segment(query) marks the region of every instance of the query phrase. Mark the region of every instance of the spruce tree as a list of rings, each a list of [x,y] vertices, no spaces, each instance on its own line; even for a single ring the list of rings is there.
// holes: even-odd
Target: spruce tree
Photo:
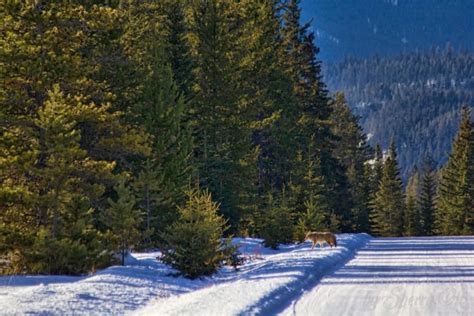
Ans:
[[[366,163],[364,172],[365,176],[365,182],[367,183],[368,189],[369,194],[368,195],[369,203],[368,201],[369,223],[369,231],[372,232],[372,219],[374,215],[373,212],[373,203],[376,194],[379,189],[381,178],[382,180],[384,161],[383,152],[381,148],[380,144],[376,144],[375,148],[374,153],[371,160]]]
[[[437,178],[436,171],[433,160],[429,156],[425,156],[423,160],[423,165],[422,169],[420,193],[419,202],[420,212],[421,230],[421,234],[424,235],[429,236],[434,234],[434,227],[435,205],[437,182]]]
[[[406,191],[406,205],[404,217],[404,227],[403,236],[418,236],[423,234],[421,219],[421,211],[419,203],[418,204],[420,193],[420,181],[421,183],[420,175],[417,168],[415,167],[412,172],[407,184]]]
[[[342,163],[346,171],[346,175],[349,186],[349,194],[351,201],[350,227],[351,230],[359,232],[367,232],[369,227],[370,180],[366,176],[365,164],[369,160],[370,154],[370,148],[367,144],[366,137],[358,123],[358,118],[351,113],[344,96],[342,93],[337,93],[332,104],[333,110],[331,118],[333,122],[332,131],[338,139],[333,152],[335,157]]]
[[[140,247],[149,248],[155,245],[157,241],[156,237],[159,229],[163,229],[163,226],[157,224],[157,217],[160,215],[158,210],[160,205],[172,205],[173,201],[169,197],[166,201],[162,193],[163,175],[157,170],[155,161],[148,159],[143,162],[142,168],[139,173],[135,178],[132,185],[137,202],[137,207],[142,210],[143,218],[141,229],[141,234],[142,238]],[[161,223],[164,221],[158,221]]]
[[[146,211],[148,231],[152,233],[152,238],[157,240],[161,232],[178,218],[176,206],[184,201],[183,192],[188,184],[188,180],[192,172],[192,168],[190,160],[192,149],[192,139],[191,130],[186,120],[188,108],[183,96],[174,81],[171,66],[167,61],[164,52],[164,47],[152,47],[151,74],[143,89],[142,101],[138,106],[138,120],[152,137],[152,154],[141,166],[138,180],[135,185],[140,207]]]
[[[242,55],[239,59],[238,68],[235,74],[235,78],[238,83],[240,95],[239,99],[240,107],[244,109],[251,138],[251,150],[248,154],[246,160],[250,168],[245,168],[249,178],[254,179],[255,186],[248,186],[246,192],[247,208],[243,216],[249,217],[241,223],[248,222],[253,232],[258,235],[259,226],[256,222],[256,218],[261,216],[265,207],[265,201],[269,193],[282,190],[286,186],[290,192],[290,186],[295,186],[299,189],[303,188],[300,175],[304,174],[304,170],[297,169],[300,173],[296,176],[295,162],[298,152],[295,148],[293,129],[294,123],[291,119],[291,105],[294,99],[289,79],[280,60],[280,54],[283,49],[280,42],[280,23],[275,6],[275,0],[245,1],[239,3],[239,18],[242,24],[239,28],[242,32],[236,42]],[[298,200],[298,212],[304,208],[302,200]],[[297,192],[291,192],[292,200],[296,200]]]
[[[190,49],[194,70],[195,84],[193,88],[194,97],[191,105],[192,121],[194,136],[194,156],[197,167],[197,175],[201,186],[209,189],[215,200],[220,205],[219,212],[229,220],[230,233],[238,228],[241,215],[247,211],[249,198],[248,193],[253,191],[254,182],[252,181],[254,152],[252,148],[250,124],[254,118],[249,116],[249,104],[241,100],[239,76],[235,75],[238,71],[243,57],[239,39],[243,30],[240,26],[242,22],[239,15],[239,3],[220,0],[191,2],[188,12]]]
[[[75,1],[62,2],[12,3],[2,7],[0,26],[5,35],[0,40],[1,67],[0,98],[2,117],[0,137],[0,183],[0,204],[5,206],[0,215],[9,243],[7,256],[12,258],[10,269],[33,273],[85,273],[108,261],[106,257],[99,258],[97,250],[101,247],[104,224],[100,221],[99,210],[105,208],[109,189],[118,181],[117,168],[126,168],[127,159],[148,154],[147,136],[140,128],[126,124],[123,113],[117,111],[117,100],[110,75],[104,74],[110,69],[108,61],[123,57],[117,47],[116,35],[120,33],[119,12],[112,8],[105,10],[100,6],[84,6]],[[72,250],[80,254],[81,261],[71,254]],[[41,37],[27,30],[41,30]]]
[[[132,190],[123,181],[114,187],[115,192],[117,196],[116,200],[108,199],[109,206],[105,213],[105,222],[109,229],[109,235],[115,250],[119,251],[121,258],[121,264],[125,265],[125,258],[130,249],[138,244],[140,239],[140,234],[139,227],[143,217],[140,210],[136,206],[136,200]]]
[[[265,245],[274,249],[278,249],[279,244],[291,242],[293,240],[294,228],[293,219],[292,217],[293,211],[288,203],[287,193],[284,190],[275,195],[269,194],[263,218],[262,229],[260,233]]]
[[[112,161],[95,160],[90,157],[87,150],[81,147],[83,138],[79,126],[84,119],[92,116],[97,119],[109,115],[106,109],[98,109],[92,104],[83,104],[77,98],[65,97],[57,85],[49,93],[44,105],[37,112],[38,117],[33,121],[31,126],[21,131],[27,141],[22,144],[29,149],[21,152],[7,151],[3,153],[11,155],[2,166],[2,172],[10,167],[0,190],[1,203],[7,206],[2,215],[2,222],[7,223],[6,230],[10,236],[18,236],[16,240],[10,239],[9,249],[25,270],[31,273],[76,273],[87,272],[103,260],[98,257],[101,238],[99,228],[96,223],[100,221],[92,205],[99,205],[108,183],[116,181],[116,177],[113,173],[116,163]],[[78,260],[70,251],[76,251],[82,254],[82,260]],[[8,134],[1,141],[17,141]],[[12,265],[12,269],[19,268]]]
[[[185,9],[187,5],[185,0],[166,0],[158,2],[159,8],[159,12],[165,17],[164,26],[164,32],[167,60],[169,61],[172,71],[174,80],[185,100],[189,102],[193,96],[192,89],[194,80],[193,75],[193,63],[190,54],[190,45],[187,36],[189,27],[186,23]]]
[[[292,203],[291,206],[294,212],[295,221],[295,230],[294,239],[298,241],[302,241],[308,231],[313,230],[330,229],[334,231],[339,231],[340,227],[335,223],[340,223],[340,217],[332,212],[329,205],[326,186],[327,184],[322,174],[320,161],[318,159],[305,161],[306,164],[305,169],[306,172],[303,178],[305,187],[304,190],[298,190],[301,195],[303,196],[298,199],[306,198],[303,203],[304,207],[302,210],[297,209],[298,204]],[[292,191],[291,190],[292,196],[296,193]]]
[[[372,207],[373,209],[371,219],[371,229],[376,235],[383,236],[401,236],[403,229],[403,216],[405,207],[403,189],[397,158],[394,139],[392,141],[389,150],[389,154],[385,162],[383,169],[383,174],[378,189],[372,202]]]
[[[319,50],[314,43],[314,34],[309,31],[309,24],[300,24],[301,11],[298,0],[288,0],[283,3],[281,16],[282,22],[281,35],[284,50],[280,61],[285,66],[285,71],[291,81],[293,90],[294,100],[286,115],[290,118],[292,129],[291,141],[295,147],[303,152],[307,159],[319,159],[327,191],[325,193],[330,211],[341,220],[342,228],[346,230],[350,229],[350,218],[351,200],[347,198],[349,187],[344,165],[334,156],[335,138],[331,130],[331,108],[326,86],[322,80],[321,69],[321,64],[317,57]],[[298,177],[297,170],[291,177]]]
[[[306,235],[309,231],[320,231],[325,229],[327,225],[325,224],[326,218],[326,210],[322,205],[317,202],[318,199],[314,197],[310,197],[310,199],[305,202],[305,209],[304,213],[300,215],[295,227],[295,235],[294,239],[300,242],[303,242]]]
[[[264,195],[273,188],[280,190],[289,182],[292,159],[296,153],[291,145],[289,114],[288,106],[293,100],[288,77],[285,73],[279,59],[282,48],[279,42],[280,24],[274,8],[275,2],[271,0],[266,0],[258,3],[250,1],[242,2],[241,7],[241,19],[245,26],[242,29],[242,35],[237,42],[243,53],[239,63],[238,77],[241,88],[241,95],[240,102],[246,106],[252,134],[252,146],[257,151],[258,185],[259,194]]]
[[[179,208],[180,218],[167,229],[163,237],[167,244],[163,249],[162,260],[177,269],[186,277],[193,278],[214,273],[220,266],[224,260],[228,258],[232,249],[227,241],[222,240],[225,229],[227,228],[225,219],[217,214],[219,205],[212,200],[211,195],[208,191],[195,189],[187,190],[187,200],[185,205]]]
[[[372,184],[373,188],[372,191],[375,192],[378,190],[383,174],[384,162],[383,152],[381,147],[380,144],[376,144],[375,150],[375,154],[373,166],[373,177]]]
[[[445,167],[442,169],[438,192],[436,216],[436,230],[438,234],[449,235],[465,235],[474,233],[474,170],[474,129],[470,111],[468,107],[463,107],[461,114],[461,121],[459,130],[453,142],[451,154]]]

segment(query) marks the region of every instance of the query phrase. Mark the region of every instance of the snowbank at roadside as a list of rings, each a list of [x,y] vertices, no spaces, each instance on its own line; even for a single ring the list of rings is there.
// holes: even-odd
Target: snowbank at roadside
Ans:
[[[370,236],[363,234],[343,234],[338,236],[338,247],[311,250],[309,242],[299,245],[282,246],[280,250],[274,252],[267,250],[262,256],[264,260],[257,260],[243,266],[233,279],[189,293],[164,299],[160,298],[152,302],[144,308],[137,311],[136,314],[143,315],[223,315],[246,314],[274,314],[282,310],[307,289],[311,288],[323,275],[351,258],[356,250],[364,245]],[[244,252],[247,245],[252,244],[255,240],[242,240],[241,242]]]
[[[0,314],[51,314],[55,315],[74,314],[100,315],[123,314],[135,311],[139,314],[170,315],[225,315],[239,313],[249,313],[278,311],[288,304],[305,289],[310,287],[335,266],[348,260],[354,251],[363,245],[370,237],[364,234],[338,234],[338,248],[329,248],[310,250],[310,243],[283,246],[278,251],[262,247],[260,239],[244,238],[237,238],[233,241],[240,244],[241,252],[252,259],[235,271],[230,267],[224,267],[212,277],[195,280],[171,276],[174,270],[156,260],[159,253],[134,253],[127,266],[116,266],[105,269],[89,276],[78,277],[56,276],[24,276],[0,277]]]

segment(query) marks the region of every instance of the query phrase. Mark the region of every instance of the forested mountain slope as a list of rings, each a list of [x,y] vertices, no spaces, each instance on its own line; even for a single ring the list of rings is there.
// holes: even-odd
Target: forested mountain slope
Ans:
[[[464,104],[474,106],[474,57],[472,53],[456,51],[448,46],[442,49],[438,48],[425,52],[418,52],[386,58],[377,57],[367,60],[348,58],[337,64],[328,64],[325,70],[325,78],[331,90],[343,90],[349,103],[355,112],[361,116],[361,122],[372,144],[381,143],[383,148],[387,148],[391,137],[394,136],[397,142],[402,173],[405,179],[414,164],[419,162],[425,153],[431,154],[439,166],[445,162],[459,122],[459,107]]]

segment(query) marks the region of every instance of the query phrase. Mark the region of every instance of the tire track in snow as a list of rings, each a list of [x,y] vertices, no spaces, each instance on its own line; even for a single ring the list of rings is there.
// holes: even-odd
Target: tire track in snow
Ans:
[[[302,296],[307,291],[311,289],[320,281],[323,276],[336,270],[344,265],[353,258],[358,249],[362,248],[371,237],[365,234],[364,238],[354,240],[350,239],[346,240],[342,239],[338,239],[339,248],[336,248],[338,252],[327,256],[323,260],[317,261],[310,267],[304,271],[304,277],[297,279],[285,286],[277,289],[269,293],[254,304],[242,311],[239,315],[274,315],[279,313],[289,306],[293,306],[298,298]],[[322,251],[316,248],[309,251]]]
[[[293,306],[284,311],[282,315],[417,315],[474,315],[474,301],[472,297],[474,290],[474,236],[464,237],[376,238],[369,241],[364,248],[360,249],[354,258],[338,269],[321,279],[320,283],[310,291],[306,292]]]

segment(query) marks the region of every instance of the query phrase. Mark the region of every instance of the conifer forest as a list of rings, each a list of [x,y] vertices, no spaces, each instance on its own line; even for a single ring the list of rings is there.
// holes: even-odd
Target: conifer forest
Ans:
[[[434,97],[445,99],[450,131],[442,142],[434,135],[408,153],[402,144],[410,138],[414,145],[422,132],[445,128],[444,119],[429,127],[417,126],[395,134],[402,119],[383,110],[363,121],[378,130],[374,141],[366,136],[358,112],[352,112],[348,101],[382,102],[390,97],[412,117],[440,114],[407,101],[408,91],[388,84],[385,69],[398,62],[418,73],[447,63],[431,62],[440,54],[456,74],[462,67],[460,60],[474,59],[467,52],[452,56],[449,51],[367,62],[348,59],[342,66],[329,68],[325,73],[350,78],[348,85],[331,82],[340,91],[328,89],[311,24],[302,21],[299,0],[159,0],[115,0],[25,1],[1,0],[0,30],[0,274],[84,274],[122,262],[130,250],[161,249],[164,261],[191,278],[214,273],[224,260],[237,260],[236,248],[229,242],[231,237],[259,237],[272,249],[286,243],[303,242],[308,231],[330,231],[336,233],[364,232],[376,236],[474,235],[474,104],[456,102],[461,94],[473,101],[472,67],[466,71],[466,84],[440,86]],[[432,97],[422,81],[413,89],[419,98]],[[396,120],[380,126],[376,116],[389,116]],[[372,80],[359,79],[370,72]]]

